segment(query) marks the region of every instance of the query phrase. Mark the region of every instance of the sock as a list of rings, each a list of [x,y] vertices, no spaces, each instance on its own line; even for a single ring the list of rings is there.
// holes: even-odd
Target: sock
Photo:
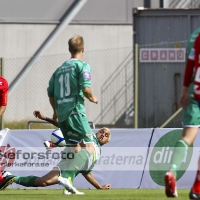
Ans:
[[[85,164],[90,155],[88,151],[84,150],[79,151],[76,155],[75,153],[74,159],[73,160],[72,158],[70,164],[69,162],[67,169],[69,169],[65,171],[61,171],[61,176],[65,178],[69,178],[69,177],[73,180],[76,175],[77,171],[79,171]],[[66,160],[69,161],[71,160]]]
[[[3,180],[2,173],[3,170],[0,168],[0,181]]]
[[[198,165],[198,169],[196,175],[196,176],[192,189],[192,191],[198,194],[200,194],[200,156],[199,158]]]
[[[68,179],[71,184],[73,185],[73,181],[71,177],[68,178]]]
[[[23,186],[30,187],[38,187],[34,185],[36,184],[35,183],[36,179],[40,178],[36,176],[28,176],[24,177],[20,176],[16,176],[16,178],[15,183],[16,183]],[[12,176],[14,175],[9,175]]]
[[[181,163],[185,156],[187,152],[188,147],[188,143],[187,142],[183,140],[179,140],[176,144],[175,146],[175,150],[173,156],[172,155],[171,168],[170,168],[173,172],[176,179],[177,176],[177,171],[180,167]]]

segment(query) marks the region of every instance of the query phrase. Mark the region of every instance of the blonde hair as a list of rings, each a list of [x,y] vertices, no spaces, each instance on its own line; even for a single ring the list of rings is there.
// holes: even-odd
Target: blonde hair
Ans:
[[[71,54],[76,54],[82,51],[84,47],[84,41],[82,36],[78,35],[75,36],[69,39],[68,43],[69,47],[69,50]]]

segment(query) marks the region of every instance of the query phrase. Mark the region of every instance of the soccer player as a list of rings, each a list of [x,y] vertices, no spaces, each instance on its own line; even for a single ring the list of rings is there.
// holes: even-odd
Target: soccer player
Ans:
[[[6,79],[1,76],[0,77],[0,116],[2,116],[6,109],[8,98],[8,83]]]
[[[6,79],[1,76],[0,77],[0,116],[2,116],[6,109],[8,98],[8,83]],[[0,174],[2,170],[0,166]],[[0,179],[1,181],[1,177]]]
[[[94,144],[94,138],[89,124],[86,115],[84,103],[84,96],[90,101],[97,104],[98,102],[97,98],[93,94],[91,88],[91,81],[90,66],[86,63],[82,61],[83,57],[84,49],[84,41],[82,36],[77,35],[68,40],[69,50],[71,54],[71,58],[63,63],[60,67],[55,70],[49,81],[49,85],[47,89],[49,100],[51,105],[53,109],[53,119],[58,120],[59,126],[62,132],[66,142],[67,146],[76,147],[81,149],[75,156],[69,165],[70,171],[62,172],[62,178],[58,178],[60,182],[65,185],[69,184],[67,178],[73,179],[76,174],[76,168],[81,169],[90,156],[94,153],[93,142]]]
[[[11,175],[10,173],[6,172],[3,175],[4,180],[0,181],[0,190],[2,190],[6,188],[6,187],[14,182],[21,185],[28,187],[43,187],[56,184],[60,184],[64,186],[67,190],[64,191],[64,194],[68,195],[69,194],[76,194],[80,195],[85,193],[80,192],[75,188],[73,186],[73,180],[71,177],[67,179],[70,183],[70,185],[66,185],[62,184],[59,179],[62,179],[63,171],[65,174],[68,170],[69,165],[68,164],[69,159],[67,159],[67,153],[72,151],[73,150],[68,147],[66,147],[63,152],[63,154],[66,157],[63,156],[62,159],[54,169],[42,177],[32,176],[28,176],[24,177]],[[111,137],[111,133],[109,129],[104,127],[104,128],[100,129],[96,134],[97,135],[93,134],[94,140],[93,146],[94,150],[94,152],[89,158],[85,164],[80,170],[76,170],[76,172],[75,176],[77,176],[80,172],[85,177],[88,182],[92,184],[95,188],[100,189],[110,189],[111,185],[110,184],[106,184],[102,186],[101,186],[91,173],[93,167],[100,157],[101,153],[100,146],[101,146],[108,143]],[[45,120],[53,124],[58,127],[58,122],[52,118],[48,118],[43,115],[40,111],[36,110],[33,114],[40,119]],[[75,148],[73,152],[75,153],[75,151],[80,151],[80,149]],[[48,147],[49,149],[49,146],[45,146]]]
[[[7,104],[8,100],[8,83],[6,79],[1,76],[0,77],[0,116],[2,116],[6,109]],[[1,166],[0,168],[0,173],[1,171]]]
[[[172,157],[170,170],[166,174],[164,178],[165,182],[165,192],[167,197],[177,197],[178,195],[176,189],[176,182],[177,172],[179,169],[182,161],[187,154],[187,150],[193,143],[195,139],[199,129],[200,121],[200,111],[199,104],[198,100],[200,100],[200,44],[200,28],[199,28],[191,34],[188,40],[187,47],[187,61],[184,75],[184,79],[183,86],[179,101],[180,106],[184,108],[183,115],[183,130],[182,135],[180,139],[176,144],[174,153]],[[200,199],[200,160],[199,163],[199,167],[195,181],[193,187],[192,187],[189,195],[190,199]]]

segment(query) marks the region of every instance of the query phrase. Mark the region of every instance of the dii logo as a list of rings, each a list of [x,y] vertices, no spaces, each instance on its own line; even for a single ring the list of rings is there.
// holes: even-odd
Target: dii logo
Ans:
[[[164,177],[165,173],[169,170],[171,163],[172,156],[174,152],[174,147],[177,141],[179,140],[182,133],[182,130],[174,130],[167,133],[159,139],[159,140],[155,145],[152,151],[150,159],[149,168],[149,172],[151,177],[153,181],[159,185],[164,186]],[[178,172],[177,173],[177,180],[179,180],[183,175],[187,169],[190,163],[193,151],[193,147],[189,147],[187,153],[182,161],[182,163]]]

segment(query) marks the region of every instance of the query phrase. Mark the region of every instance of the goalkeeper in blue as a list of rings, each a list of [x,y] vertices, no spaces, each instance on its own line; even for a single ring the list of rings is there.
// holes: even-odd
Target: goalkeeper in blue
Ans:
[[[14,183],[27,187],[44,187],[56,184],[59,184],[65,187],[64,194],[66,195],[75,194],[79,195],[83,195],[84,193],[77,190],[73,185],[74,178],[71,177],[70,174],[71,169],[69,169],[70,164],[66,161],[70,160],[67,157],[68,153],[73,153],[75,154],[81,150],[76,148],[65,147],[61,161],[48,173],[42,177],[32,176],[34,175],[28,176],[15,176],[8,172],[3,172],[2,175],[3,180],[0,183],[0,190],[3,190],[11,184]],[[84,176],[86,180],[90,183],[97,189],[110,189],[111,185],[107,184],[101,186],[91,173],[93,168],[95,164],[99,159],[101,155],[101,146],[108,143],[111,137],[111,131],[105,127],[100,129],[97,133],[92,135],[94,143],[93,145],[94,153],[88,158],[86,163],[81,169],[77,169],[75,177],[80,173]],[[34,115],[39,118],[47,121],[53,124],[58,127],[58,123],[52,118],[48,118],[43,115],[40,111],[34,111]],[[69,178],[63,178],[63,172],[65,176]],[[48,150],[50,146],[45,145]],[[69,170],[69,175],[66,174]]]

